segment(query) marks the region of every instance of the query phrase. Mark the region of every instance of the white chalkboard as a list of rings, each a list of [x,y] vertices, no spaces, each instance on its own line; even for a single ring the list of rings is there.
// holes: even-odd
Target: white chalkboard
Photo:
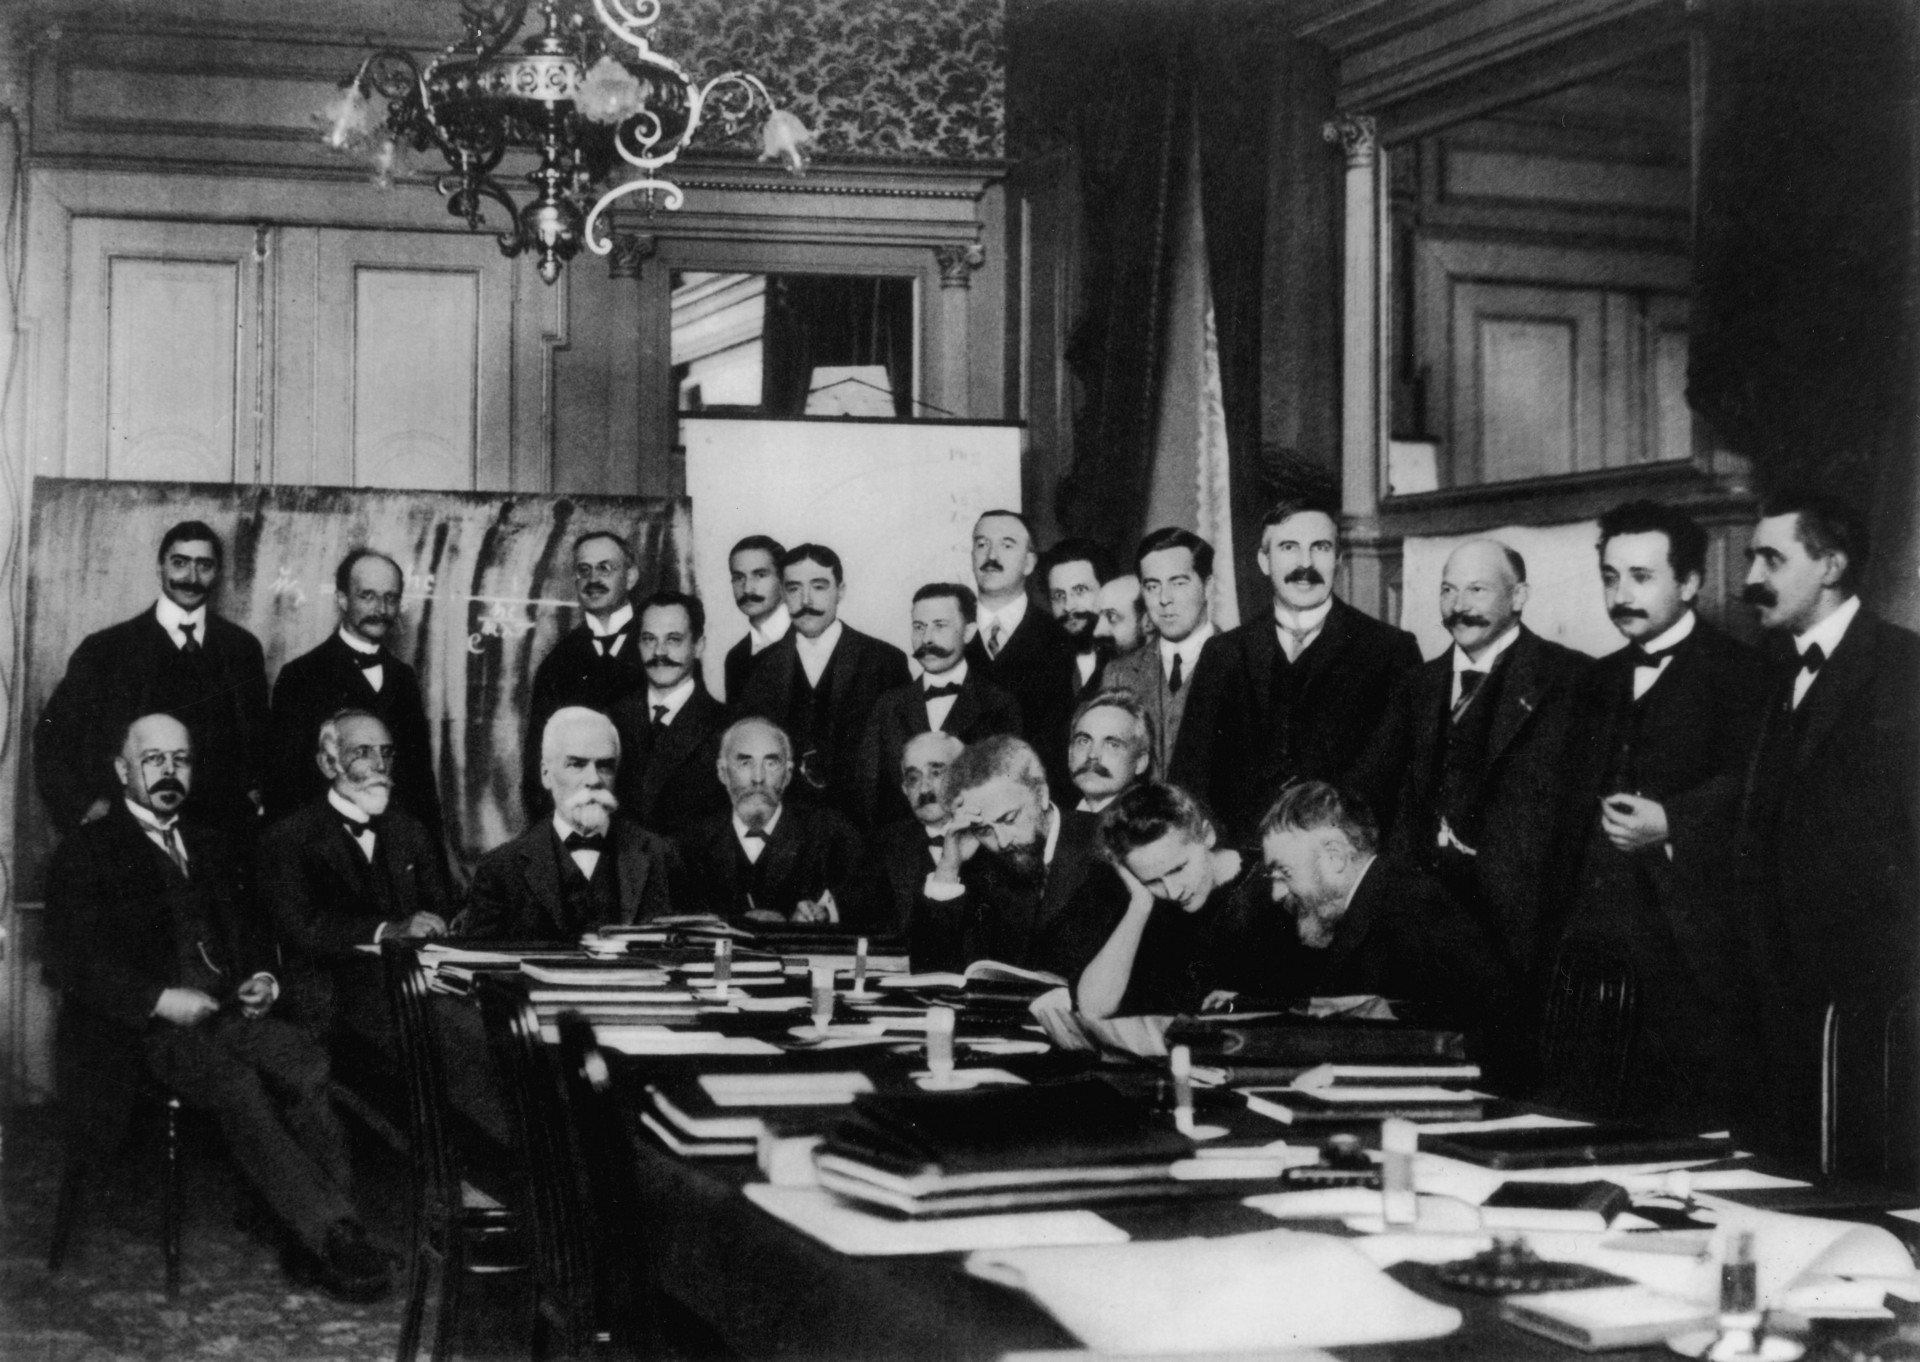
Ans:
[[[1599,573],[1596,520],[1544,527],[1509,526],[1469,535],[1438,537],[1408,536],[1403,543],[1401,626],[1415,635],[1426,658],[1436,658],[1452,642],[1439,620],[1439,585],[1446,559],[1460,545],[1472,539],[1495,538],[1521,554],[1527,564],[1531,595],[1522,617],[1527,626],[1542,637],[1596,656],[1616,650],[1625,643],[1606,615]]]
[[[746,631],[745,619],[732,607],[727,557],[732,545],[747,534],[767,534],[789,546],[804,542],[823,543],[840,554],[847,578],[840,616],[850,625],[906,649],[912,592],[929,581],[971,583],[970,545],[973,520],[986,508],[1020,509],[1020,456],[1023,431],[1018,425],[875,421],[790,421],[688,417],[681,421],[688,495],[692,503],[695,574],[709,611],[705,665],[709,689],[721,696],[723,655]]]

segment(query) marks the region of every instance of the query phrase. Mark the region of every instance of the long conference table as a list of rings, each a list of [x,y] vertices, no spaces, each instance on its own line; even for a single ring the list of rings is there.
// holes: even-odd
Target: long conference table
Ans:
[[[960,1253],[857,1258],[836,1251],[756,1207],[740,1189],[762,1177],[752,1160],[689,1160],[670,1152],[645,1132],[638,1119],[649,1077],[683,1061],[608,1054],[615,1091],[629,1122],[657,1286],[711,1328],[742,1359],[992,1359],[1015,1353],[1079,1350],[1084,1346],[1024,1293],[968,1275]],[[1571,1359],[1578,1351],[1500,1321],[1498,1299],[1449,1288],[1427,1266],[1404,1262],[1387,1273],[1418,1294],[1460,1310],[1464,1325],[1451,1335],[1417,1342],[1335,1348],[1332,1355],[1360,1362],[1386,1358],[1422,1362],[1472,1358]],[[513,1142],[475,1007],[465,998],[437,997],[433,1018],[445,1059],[451,1107],[483,1134],[510,1149]],[[1233,1199],[1101,1206],[1098,1213],[1139,1241],[1234,1235],[1281,1228],[1281,1223]],[[1847,1218],[1887,1202],[1870,1189],[1839,1187],[1788,1198],[1808,1213]],[[1671,1359],[1675,1354],[1658,1345],[1609,1353],[1624,1359]],[[1285,1227],[1347,1233],[1337,1222],[1289,1221]]]

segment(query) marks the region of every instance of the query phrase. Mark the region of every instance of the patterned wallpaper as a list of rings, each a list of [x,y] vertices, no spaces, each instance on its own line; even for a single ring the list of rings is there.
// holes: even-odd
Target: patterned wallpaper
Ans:
[[[781,106],[790,108],[819,136],[811,154],[827,157],[997,159],[1004,156],[1005,65],[1004,0],[666,0],[651,43],[701,79],[735,68],[759,74]],[[757,149],[757,132],[743,131],[734,144]]]

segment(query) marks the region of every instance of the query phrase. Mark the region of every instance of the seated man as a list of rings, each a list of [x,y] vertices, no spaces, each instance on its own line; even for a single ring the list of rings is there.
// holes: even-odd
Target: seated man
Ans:
[[[1231,997],[1273,949],[1270,921],[1276,916],[1253,858],[1218,846],[1216,829],[1189,794],[1175,786],[1152,782],[1132,788],[1110,805],[1099,821],[1102,845],[1130,894],[1125,914],[1078,978],[1077,1010],[1087,1016],[1192,1014]]]
[[[318,1036],[329,1037],[337,1019],[376,1041],[392,1036],[390,1016],[376,964],[355,948],[394,936],[412,939],[444,935],[451,907],[438,848],[424,825],[397,805],[390,807],[396,751],[384,722],[366,711],[346,710],[331,716],[320,726],[316,759],[329,784],[325,793],[267,828],[260,840],[261,898],[277,934],[288,973],[289,1009]]]
[[[1130,691],[1114,689],[1095,693],[1076,707],[1070,726],[1068,758],[1072,781],[1081,794],[1078,810],[1092,814],[1101,813],[1119,797],[1152,774],[1154,737],[1151,719],[1137,697]]]
[[[784,796],[793,772],[792,745],[783,729],[766,719],[748,718],[735,722],[722,736],[717,776],[729,795],[731,812],[694,823],[678,838],[690,889],[685,911],[706,912],[726,919],[767,922],[824,923],[839,920],[839,906],[862,855],[861,839],[844,816],[825,806],[786,802]]]
[[[960,739],[942,730],[918,734],[906,743],[900,759],[900,790],[912,814],[883,826],[867,840],[867,853],[857,878],[848,920],[879,934],[905,933],[923,882],[939,860],[949,813],[940,794],[947,768],[965,748]]]
[[[621,806],[614,792],[622,746],[613,722],[601,712],[581,707],[564,707],[549,717],[541,738],[540,785],[551,797],[554,813],[480,859],[457,929],[460,935],[492,940],[574,942],[584,933],[605,922],[627,924],[671,912],[669,882],[676,874],[677,857],[669,841],[616,814]]]
[[[375,1300],[389,1288],[386,1259],[368,1243],[353,1206],[348,1145],[330,1105],[327,1057],[305,1032],[269,1014],[279,994],[270,947],[250,930],[242,865],[221,833],[178,816],[194,785],[193,757],[186,728],[171,716],[154,714],[134,720],[113,763],[122,794],[104,817],[70,831],[55,855],[49,879],[47,914],[53,967],[66,996],[59,1023],[60,1085],[77,1139],[106,1152],[118,1145],[143,1069],[167,1084],[184,1103],[211,1111],[242,1174],[298,1245],[296,1252],[329,1293],[351,1300]]]
[[[952,813],[936,868],[926,877],[910,923],[909,950],[915,970],[960,969],[983,958],[1075,978],[1096,952],[1125,908],[1128,894],[1111,867],[1101,860],[1096,845],[1097,821],[1090,815],[1062,810],[1051,800],[1047,773],[1034,749],[1020,739],[998,734],[967,747],[947,770],[943,798]]]

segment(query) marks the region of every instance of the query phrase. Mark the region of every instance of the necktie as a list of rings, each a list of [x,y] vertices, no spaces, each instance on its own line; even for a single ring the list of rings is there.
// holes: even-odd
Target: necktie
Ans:
[[[652,707],[652,722],[657,726],[663,724],[669,707],[664,704],[657,704]]]
[[[1176,652],[1168,679],[1168,688],[1169,694],[1177,694],[1181,689],[1184,683],[1183,666],[1183,656]]]
[[[1818,644],[1813,644],[1800,657],[1800,669],[1810,674],[1817,674],[1827,659],[1822,647]]]
[[[195,633],[197,625],[189,622],[180,624],[179,628],[183,638],[182,650],[187,653],[196,655],[202,652],[202,645]]]
[[[350,651],[352,660],[355,666],[363,671],[369,671],[383,665],[383,658],[381,652],[377,650],[371,653],[366,653],[355,649]]]
[[[986,648],[987,653],[990,659],[996,658],[1002,644],[1002,627],[999,620],[995,619],[990,625]]]
[[[568,834],[564,840],[564,845],[569,852],[578,851],[604,852],[606,837],[602,834],[595,835],[585,834],[576,831]]]
[[[1486,678],[1486,673],[1473,670],[1466,670],[1459,673],[1461,692],[1451,711],[1451,720],[1457,723],[1468,708]]]
[[[188,869],[183,850],[179,842],[175,825],[170,824],[160,830],[164,849],[183,876],[188,876]]]
[[[1306,646],[1308,637],[1313,631],[1309,628],[1297,629],[1283,625],[1279,625],[1283,646],[1290,662],[1297,661]]]
[[[935,684],[929,683],[924,686],[924,696],[929,701],[939,698],[958,695],[961,689],[961,683],[956,682],[941,684]]]

